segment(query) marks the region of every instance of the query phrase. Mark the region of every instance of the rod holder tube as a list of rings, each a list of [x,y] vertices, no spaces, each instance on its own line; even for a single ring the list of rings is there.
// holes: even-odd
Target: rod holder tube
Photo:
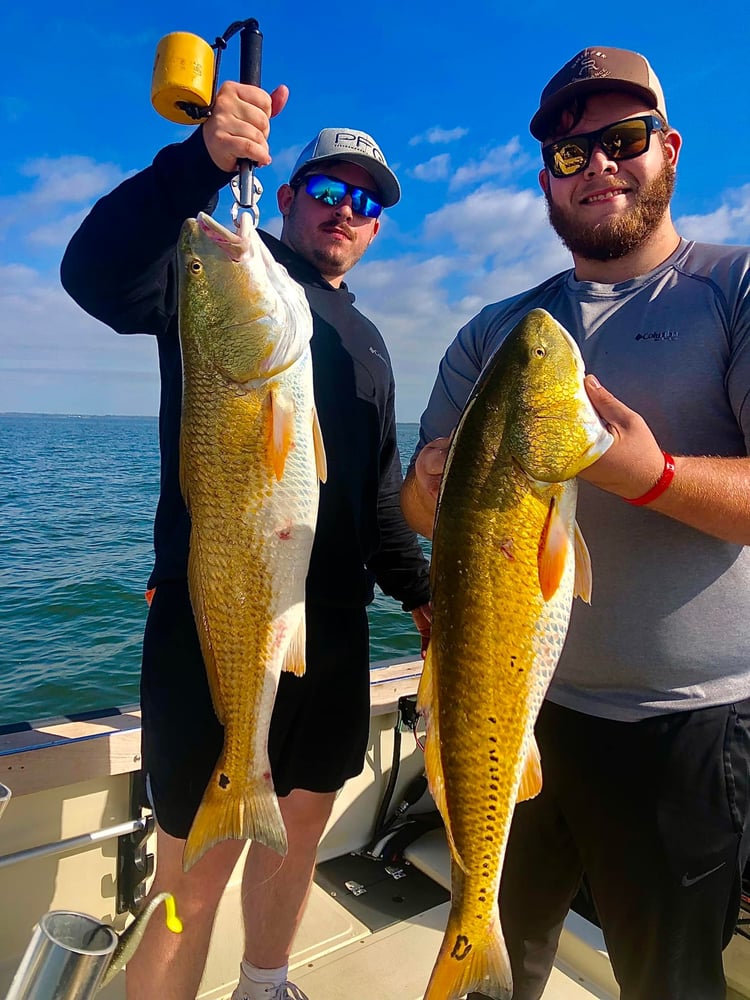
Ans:
[[[11,790],[5,785],[0,783],[0,817],[1,817],[7,805],[11,798]]]
[[[60,910],[47,913],[40,919],[7,994],[6,1000],[89,1000],[96,992],[118,942],[118,937],[112,928],[87,915],[71,911]]]

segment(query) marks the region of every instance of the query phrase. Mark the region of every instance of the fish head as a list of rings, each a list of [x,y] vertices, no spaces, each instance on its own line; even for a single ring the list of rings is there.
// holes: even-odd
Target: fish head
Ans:
[[[547,483],[563,482],[574,477],[598,459],[613,444],[613,438],[592,405],[584,386],[584,363],[577,343],[561,324],[543,309],[534,309],[528,313],[510,333],[501,347],[506,353],[507,378],[504,386],[507,402],[506,433],[507,445],[514,460],[531,479]]]
[[[179,286],[179,326],[182,349],[199,367],[218,371],[228,380],[240,385],[267,380],[291,366],[307,349],[312,332],[312,316],[302,288],[274,258],[252,227],[233,233],[204,212],[184,222],[178,244]]]

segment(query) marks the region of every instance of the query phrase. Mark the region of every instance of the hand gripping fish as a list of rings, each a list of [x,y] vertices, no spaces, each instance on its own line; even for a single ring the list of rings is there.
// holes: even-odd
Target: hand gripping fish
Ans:
[[[319,480],[326,481],[325,453],[314,401],[310,345],[312,318],[303,290],[273,258],[254,229],[245,226],[241,235],[232,233],[204,213],[184,223],[179,242],[179,324],[184,376],[180,452],[180,483],[191,520],[188,575],[190,595],[215,711],[224,729],[224,746],[186,841],[182,864],[186,872],[212,845],[226,839],[254,839],[285,855],[287,848],[286,832],[274,790],[267,748],[269,726],[281,669],[302,675],[305,669],[305,584],[318,510]]]
[[[450,449],[441,485],[432,554],[432,636],[419,689],[418,706],[427,718],[426,765],[430,788],[443,818],[451,851],[452,903],[446,931],[424,1000],[453,1000],[471,991],[500,1000],[512,995],[512,977],[499,917],[498,888],[514,804],[536,795],[541,788],[541,764],[532,730],[565,640],[574,593],[590,601],[591,571],[589,556],[575,521],[576,475],[599,458],[613,442],[593,408],[583,386],[584,365],[578,348],[568,333],[545,311],[536,309],[520,320],[488,363],[463,412]]]

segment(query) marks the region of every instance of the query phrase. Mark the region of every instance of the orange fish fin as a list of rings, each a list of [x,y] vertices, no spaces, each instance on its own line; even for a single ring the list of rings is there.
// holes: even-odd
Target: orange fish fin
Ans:
[[[320,425],[316,407],[313,405],[312,416],[312,427],[314,452],[316,464],[316,468],[319,480],[324,483],[327,481],[327,461],[322,432]]]
[[[522,802],[535,797],[542,789],[542,774],[540,752],[535,738],[532,734],[531,742],[526,757],[517,796],[517,802]]]
[[[208,785],[188,835],[183,852],[183,869],[186,873],[213,845],[229,839],[256,840],[283,856],[288,852],[286,831],[270,775],[270,764],[266,763],[266,775],[254,778],[232,779],[227,770],[226,753],[222,752]]]
[[[512,977],[509,958],[500,924],[499,913],[496,906],[487,932],[478,939],[473,938],[471,928],[460,925],[458,913],[451,910],[443,941],[423,1000],[454,1000],[476,990],[482,995],[503,1000],[512,1000]]]
[[[427,720],[429,716],[433,700],[433,683],[432,676],[433,672],[432,663],[432,649],[428,647],[423,664],[418,687],[416,709]]]
[[[577,521],[576,520],[574,532],[575,569],[574,588],[574,596],[580,597],[584,602],[591,604],[592,586],[592,571],[590,555]]]
[[[559,586],[563,576],[569,549],[568,536],[564,520],[560,515],[557,500],[553,496],[551,500],[539,544],[538,555],[538,572],[540,585],[543,598],[548,601],[553,597]]]
[[[452,830],[447,801],[441,753],[441,743],[439,731],[439,713],[436,687],[433,681],[434,660],[433,647],[428,645],[417,694],[417,708],[426,720],[426,732],[424,753],[425,757],[425,768],[429,789],[444,823],[446,834],[452,857],[463,871],[467,869],[458,852]]]
[[[304,609],[297,624],[286,651],[282,665],[282,670],[290,672],[299,677],[304,676],[306,668],[306,622]]]
[[[270,391],[270,421],[271,425],[269,439],[270,460],[276,480],[280,481],[283,477],[286,461],[294,442],[294,400],[277,386],[273,386]]]
[[[200,537],[194,522],[191,529],[188,565],[188,587],[207,678],[215,713],[220,723],[225,724],[226,713],[219,683],[219,673],[209,627],[208,619],[204,611],[205,603],[202,580],[199,570],[200,561],[198,555],[200,548]]]

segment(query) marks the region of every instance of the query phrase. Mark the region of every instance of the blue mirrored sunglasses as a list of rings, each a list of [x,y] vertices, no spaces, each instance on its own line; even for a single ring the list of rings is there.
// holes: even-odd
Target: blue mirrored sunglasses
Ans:
[[[383,208],[375,193],[328,176],[315,174],[302,178],[300,184],[304,183],[306,193],[315,199],[331,206],[338,206],[349,193],[351,197],[352,209],[354,213],[370,218],[378,218]]]

